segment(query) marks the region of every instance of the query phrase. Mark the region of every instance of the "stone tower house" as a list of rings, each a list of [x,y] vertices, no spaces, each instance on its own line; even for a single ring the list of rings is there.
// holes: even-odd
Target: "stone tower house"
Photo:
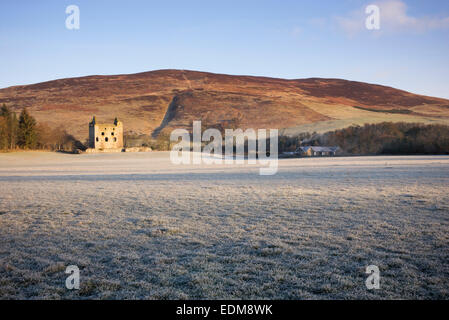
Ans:
[[[123,138],[123,124],[116,117],[113,124],[97,124],[94,116],[92,120],[89,124],[89,147],[95,149],[99,150],[110,149],[122,149],[124,145]]]

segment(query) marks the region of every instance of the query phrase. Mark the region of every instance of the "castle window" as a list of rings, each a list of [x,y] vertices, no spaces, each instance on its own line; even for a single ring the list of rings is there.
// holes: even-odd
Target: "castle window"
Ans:
[[[97,136],[96,139],[97,143],[99,140],[99,138]]]
[[[101,135],[104,136],[104,132],[102,132]]]
[[[105,141],[108,142],[108,137],[107,138],[106,136]]]
[[[114,134],[114,132],[111,132],[112,137]]]
[[[114,136],[114,142],[118,141],[117,140],[116,136],[115,138]]]

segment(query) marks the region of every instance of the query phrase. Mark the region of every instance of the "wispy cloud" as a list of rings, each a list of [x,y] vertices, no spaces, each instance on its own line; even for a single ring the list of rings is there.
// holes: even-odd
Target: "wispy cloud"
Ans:
[[[449,16],[443,17],[431,16],[415,17],[408,14],[406,3],[400,0],[385,0],[371,3],[378,6],[380,10],[380,30],[376,32],[381,33],[401,32],[422,33],[433,30],[444,29],[449,29]],[[365,13],[365,7],[350,13],[346,16],[340,17],[336,17],[335,20],[340,29],[344,30],[347,34],[351,36],[364,31],[368,31],[365,27],[365,21],[367,17]]]

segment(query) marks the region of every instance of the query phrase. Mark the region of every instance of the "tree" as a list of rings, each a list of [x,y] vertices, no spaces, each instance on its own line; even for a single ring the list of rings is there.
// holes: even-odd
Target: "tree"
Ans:
[[[0,119],[0,150],[3,150],[8,148],[8,133],[7,122],[4,117],[1,116]]]
[[[60,126],[52,129],[48,124],[44,123],[38,123],[35,129],[37,136],[37,147],[44,149],[63,151],[69,152],[78,149],[85,150],[85,146],[71,135],[67,133],[63,126]]]
[[[19,133],[18,142],[21,147],[25,149],[32,149],[36,147],[37,143],[36,125],[36,121],[28,112],[26,108],[24,108],[21,113],[19,119]]]
[[[9,129],[10,134],[9,139],[9,145],[10,149],[15,149],[16,147],[18,135],[18,126],[19,126],[16,113],[14,112],[13,111],[10,118]]]
[[[56,139],[54,135],[53,129],[51,129],[49,125],[45,123],[38,123],[36,126],[36,130],[38,143],[38,147],[44,149],[56,150],[56,143],[57,145]]]
[[[0,116],[4,117],[8,117],[10,114],[11,113],[8,107],[4,104],[3,104],[0,110]]]
[[[172,142],[170,140],[170,135],[166,132],[160,132],[155,142],[156,143],[152,145],[153,149],[162,151],[166,151],[170,150]]]
[[[7,106],[4,103],[0,110],[0,116],[2,120],[1,123],[1,127],[0,131],[1,135],[0,149],[14,149],[16,144],[18,124],[15,112],[11,112]]]

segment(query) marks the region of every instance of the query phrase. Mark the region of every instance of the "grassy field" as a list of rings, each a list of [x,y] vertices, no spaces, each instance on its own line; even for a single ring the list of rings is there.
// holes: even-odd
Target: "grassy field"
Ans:
[[[396,113],[364,110],[359,107],[343,105],[330,105],[328,106],[310,101],[304,103],[308,108],[331,118],[332,120],[314,122],[284,129],[282,129],[282,134],[293,136],[305,132],[313,133],[311,132],[323,133],[344,128],[351,126],[358,125],[362,126],[367,123],[396,122],[418,123],[427,124],[440,124],[449,125],[449,112],[447,108],[438,108],[424,105],[420,107],[416,107],[410,110],[417,113],[424,109],[428,115],[412,115],[404,113]]]
[[[449,299],[449,156],[327,158],[279,160],[279,172],[273,176],[259,176],[258,166],[171,166],[167,152],[75,155],[33,152],[0,154],[0,298],[49,299],[172,299],[176,298],[205,299],[394,299]],[[65,267],[77,264],[81,273],[81,288],[76,292],[65,288]],[[373,264],[380,268],[380,290],[367,290],[365,268]]]

